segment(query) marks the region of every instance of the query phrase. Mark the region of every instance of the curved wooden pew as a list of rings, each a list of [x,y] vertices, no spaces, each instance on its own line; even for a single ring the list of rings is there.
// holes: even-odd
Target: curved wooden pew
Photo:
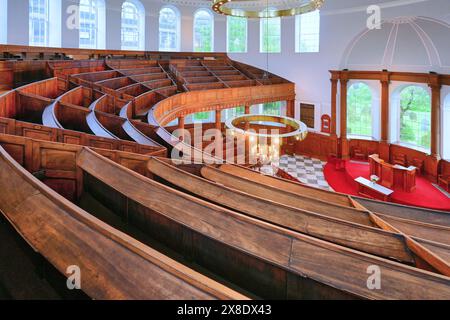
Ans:
[[[352,296],[361,298],[378,299],[450,299],[450,278],[434,274],[360,252],[281,228],[211,204],[165,186],[126,169],[102,157],[87,149],[83,149],[77,160],[77,164],[90,178],[89,190],[104,198],[105,204],[117,205],[120,198],[126,206],[127,215],[139,226],[153,231],[152,235],[182,253],[189,252],[191,258],[206,267],[221,271],[222,275],[237,283],[242,287],[263,297],[303,298],[308,297],[323,298]],[[367,268],[374,265],[378,266],[383,276],[383,284],[381,290],[370,290],[367,286]]]
[[[34,250],[42,255],[64,275],[70,265],[80,267],[82,279],[82,290],[93,299],[244,299],[245,297],[199,274],[103,223],[77,207],[41,183],[17,163],[0,146],[0,211]]]
[[[356,207],[363,208],[390,218],[399,220],[404,219],[414,222],[421,222],[425,224],[438,225],[446,227],[450,227],[450,216],[448,213],[424,209],[405,206],[357,197],[350,196],[302,185],[289,181],[275,177],[267,176],[241,166],[225,164],[220,166],[220,170],[240,177],[244,177],[256,182],[287,191],[298,194],[307,195],[321,200],[343,205],[347,205],[351,206],[356,204]]]
[[[446,212],[439,211],[421,208],[406,206],[398,204],[381,202],[364,198],[356,197],[352,197],[356,201],[362,205],[366,208],[374,212],[386,215],[395,218],[412,220],[428,224],[440,225],[450,227],[450,214]]]
[[[312,197],[312,198],[341,205],[352,207],[352,202],[349,196],[347,195],[336,193],[300,184],[280,178],[266,175],[238,165],[225,164],[220,166],[220,170],[238,176],[243,177],[262,184],[283,190],[306,196]]]
[[[59,96],[53,100],[45,96],[52,96],[58,92],[56,88],[56,77],[36,84],[37,88],[33,88],[33,83],[13,90],[0,97],[0,117],[6,117],[14,119],[0,118],[0,132],[15,135],[20,135],[39,139],[111,149],[117,149],[140,153],[153,153],[159,149],[163,153],[165,148],[155,142],[142,145],[132,141],[118,140],[116,135],[106,128],[100,120],[92,117],[92,113],[87,107],[91,107],[96,111],[100,110],[100,119],[104,120],[110,116],[104,112],[114,114],[119,111],[126,102],[116,98],[108,96],[102,99],[103,94],[94,92],[93,99],[97,96],[101,98],[92,102],[92,90],[85,87],[77,87]],[[130,140],[132,139],[120,128],[125,121],[119,117],[114,115],[113,124],[120,120],[119,126],[114,126],[123,131],[120,137]],[[15,118],[29,120],[35,124],[14,120]],[[145,133],[154,129],[143,128]],[[42,93],[45,97],[37,95]],[[98,136],[93,135],[94,131]],[[26,114],[30,119],[26,118]]]
[[[64,129],[62,125],[59,122],[56,116],[56,112],[55,111],[59,102],[55,101],[47,107],[44,110],[42,114],[42,123],[43,125],[51,128],[55,128]]]
[[[88,125],[91,130],[95,135],[107,138],[115,139],[119,139],[118,137],[105,128],[101,122],[97,119],[96,113],[97,105],[101,103],[102,101],[107,99],[108,97],[109,96],[105,95],[100,98],[92,103],[89,108],[90,112],[86,117],[86,120]]]
[[[122,126],[123,130],[135,141],[140,144],[144,145],[155,146],[160,146],[159,144],[146,135],[136,128],[132,122],[129,118],[130,109],[132,108],[132,102],[130,102],[122,108],[120,114],[121,117],[125,119],[125,121]]]
[[[443,274],[450,275],[450,261],[446,261],[434,252],[425,247],[415,240],[409,237],[414,234],[406,234],[402,231],[398,229],[399,224],[390,224],[368,210],[364,215],[364,211],[353,208],[332,204],[269,186],[251,180],[247,178],[226,172],[211,166],[205,166],[201,168],[201,175],[208,179],[234,189],[262,198],[266,199],[295,208],[304,209],[327,216],[336,218],[361,224],[365,219],[367,223],[372,223],[382,229],[395,232],[404,235],[408,248],[418,256]],[[442,234],[446,237],[440,241],[450,242],[448,229],[443,229]]]
[[[313,212],[340,219],[368,226],[373,226],[374,222],[372,221],[368,212],[347,206],[343,206],[325,201],[300,193],[292,193],[279,188],[265,185],[246,176],[240,175],[230,174],[226,171],[221,170],[222,165],[218,168],[211,166],[203,166],[201,170],[201,174],[204,178],[237,190],[262,198],[303,210],[307,210]]]
[[[415,257],[408,249],[406,239],[400,234],[389,232],[370,226],[355,223],[312,212],[297,209],[283,205],[214,183],[188,172],[201,171],[201,165],[195,165],[194,169],[186,165],[181,165],[179,169],[173,164],[172,160],[156,158],[151,158],[147,165],[151,173],[167,182],[202,198],[262,220],[306,234],[362,251],[389,258],[393,258],[404,262],[411,263]],[[444,243],[450,245],[450,229],[439,230]],[[440,246],[439,251],[444,252],[446,257],[450,255],[450,246]],[[360,213],[364,215],[365,211]]]
[[[55,101],[46,108],[44,110],[42,114],[42,123],[46,126],[53,128],[57,128],[64,129],[63,125],[59,121],[57,117],[57,109],[61,108],[61,104],[72,106],[86,106],[87,102],[86,101],[88,97],[91,92],[86,93],[87,88],[81,87],[77,87],[73,89],[64,93],[55,99]]]

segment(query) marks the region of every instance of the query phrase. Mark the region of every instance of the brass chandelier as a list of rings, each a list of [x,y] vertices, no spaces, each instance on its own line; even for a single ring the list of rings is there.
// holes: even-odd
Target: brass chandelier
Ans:
[[[303,14],[314,11],[320,9],[323,5],[325,0],[310,0],[296,7],[285,9],[264,10],[260,11],[251,10],[247,10],[240,8],[232,8],[227,6],[228,3],[248,2],[248,0],[213,0],[212,8],[216,13],[225,15],[230,16],[238,17],[255,18],[267,18],[284,17],[298,15]]]

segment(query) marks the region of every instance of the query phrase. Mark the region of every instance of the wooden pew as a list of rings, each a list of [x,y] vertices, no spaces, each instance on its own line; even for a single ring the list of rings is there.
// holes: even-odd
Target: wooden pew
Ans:
[[[0,211],[32,247],[54,265],[64,275],[69,266],[75,265],[79,267],[82,273],[82,290],[93,299],[246,299],[243,295],[237,293],[180,264],[121,232],[105,224],[66,200],[25,171],[4,149],[0,147]]]
[[[343,292],[347,292],[357,297],[378,299],[401,298],[405,299],[445,297],[450,294],[450,278],[436,275],[355,251],[283,229],[274,226],[207,203],[159,184],[124,168],[85,149],[80,154],[76,164],[91,178],[86,178],[90,192],[112,208],[122,208],[126,202],[126,211],[129,219],[153,236],[181,254],[190,253],[190,258],[208,269],[214,270],[240,286],[263,297],[308,298],[350,297]],[[369,290],[365,284],[367,279],[367,268],[370,264],[379,266],[384,278],[382,290]],[[301,290],[308,286],[307,292]]]
[[[181,165],[179,169],[173,165],[170,160],[151,158],[147,166],[152,174],[177,187],[199,197],[265,221],[303,233],[359,250],[386,257],[408,262],[412,261],[410,253],[405,251],[407,247],[402,236],[357,224],[348,224],[338,219],[329,218],[315,213],[284,206],[275,202],[251,196],[245,193],[216,184],[183,170],[184,167],[191,171],[187,165]],[[450,229],[441,230],[445,244],[450,244]],[[447,249],[450,254],[450,246]]]

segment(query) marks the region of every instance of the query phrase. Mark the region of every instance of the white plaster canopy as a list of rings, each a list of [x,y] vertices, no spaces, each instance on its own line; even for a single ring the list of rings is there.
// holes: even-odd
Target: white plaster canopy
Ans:
[[[399,17],[394,19],[384,21],[381,26],[381,29],[366,29],[354,38],[346,49],[341,62],[341,68],[364,70],[376,70],[387,69],[393,71],[404,71],[427,72],[433,71],[443,73],[450,73],[450,25],[443,21],[425,17]]]

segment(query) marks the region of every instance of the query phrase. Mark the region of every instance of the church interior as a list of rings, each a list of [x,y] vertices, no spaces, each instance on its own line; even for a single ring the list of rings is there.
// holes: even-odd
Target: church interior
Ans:
[[[450,0],[0,0],[0,300],[450,300]]]

